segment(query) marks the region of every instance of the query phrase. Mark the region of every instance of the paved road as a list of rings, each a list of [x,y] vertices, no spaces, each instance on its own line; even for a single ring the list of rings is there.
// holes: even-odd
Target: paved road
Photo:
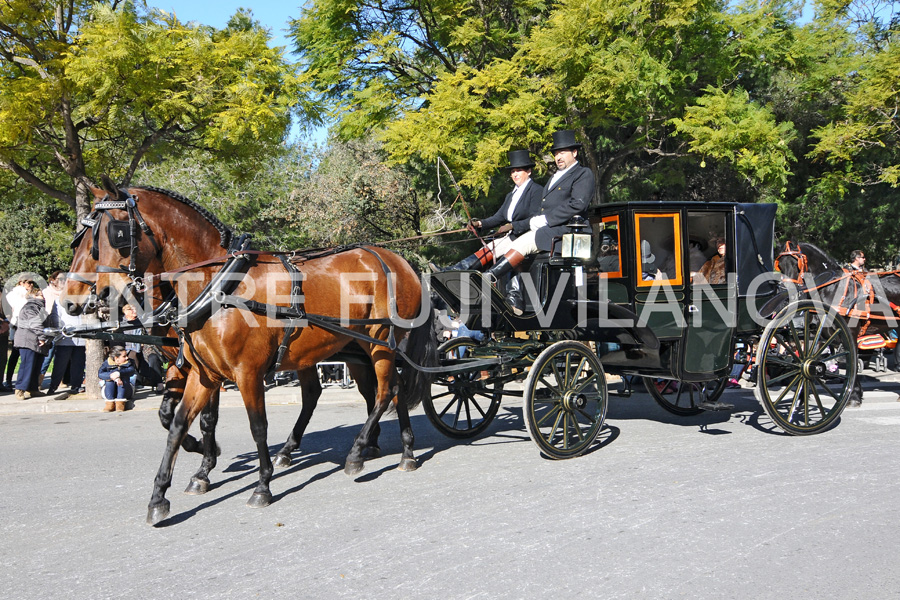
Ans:
[[[180,455],[171,491],[172,516],[157,529],[145,525],[146,508],[165,437],[151,409],[109,414],[95,412],[25,413],[0,417],[0,598],[180,598],[569,598],[583,596],[610,598],[900,598],[900,505],[897,382],[868,380],[864,407],[847,410],[836,430],[802,439],[774,432],[749,391],[728,391],[736,411],[683,419],[668,415],[644,395],[612,401],[601,445],[584,457],[560,462],[543,459],[525,433],[518,404],[509,402],[485,436],[468,442],[451,441],[437,434],[419,408],[412,414],[420,469],[412,474],[396,471],[399,449],[396,421],[387,419],[382,438],[383,458],[368,462],[366,470],[353,480],[341,472],[344,455],[363,420],[364,406],[339,390],[327,390],[293,467],[276,473],[273,506],[258,511],[244,506],[256,482],[256,460],[244,410],[225,406],[218,431],[223,451],[209,494],[200,497],[181,494],[199,461],[197,455]],[[271,451],[279,448],[298,410],[283,403],[269,410]]]

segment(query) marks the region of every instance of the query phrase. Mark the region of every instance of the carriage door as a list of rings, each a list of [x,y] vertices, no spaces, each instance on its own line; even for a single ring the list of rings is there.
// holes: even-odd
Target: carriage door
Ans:
[[[690,274],[688,320],[684,334],[682,356],[682,367],[687,380],[692,375],[726,375],[731,362],[732,340],[736,325],[737,301],[737,289],[734,271],[734,232],[727,212],[718,211],[689,211],[687,213],[687,266]]]
[[[685,292],[685,276],[682,257],[681,213],[668,211],[663,213],[634,212],[635,228],[634,248],[635,311],[640,321],[651,328],[659,339],[679,339],[683,336]]]

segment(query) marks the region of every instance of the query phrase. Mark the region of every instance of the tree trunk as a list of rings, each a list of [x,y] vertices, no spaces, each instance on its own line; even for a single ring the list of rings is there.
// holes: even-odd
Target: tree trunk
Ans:
[[[88,339],[86,343],[85,389],[85,392],[88,398],[94,400],[100,400],[102,397],[99,385],[99,369],[106,356],[103,341]],[[95,313],[91,315],[83,315],[82,322],[85,325],[95,325],[100,322]]]

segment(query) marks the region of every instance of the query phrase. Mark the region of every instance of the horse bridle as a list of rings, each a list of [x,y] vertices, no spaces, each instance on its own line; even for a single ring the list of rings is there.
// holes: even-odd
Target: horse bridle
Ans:
[[[144,273],[139,273],[136,263],[137,249],[140,231],[146,234],[152,242],[158,258],[161,249],[152,231],[143,218],[137,206],[137,197],[122,190],[119,191],[126,196],[125,200],[111,200],[108,194],[94,205],[92,212],[80,221],[84,227],[73,237],[71,248],[76,248],[89,229],[92,240],[91,255],[95,261],[99,259],[99,238],[101,226],[105,216],[109,218],[107,235],[111,237],[111,231],[120,230],[114,226],[121,222],[108,214],[108,210],[126,210],[128,217],[127,223],[128,231],[127,243],[129,259],[129,266],[110,267],[103,265],[97,265],[96,273],[117,273],[126,275],[129,279],[128,286],[138,293],[145,291]],[[77,274],[69,274],[69,278],[89,286],[90,292],[86,305],[98,303],[96,281],[91,281]],[[119,248],[126,247],[110,239],[111,246]]]
[[[783,281],[787,281],[799,285],[803,284],[803,279],[808,267],[808,261],[807,257],[802,251],[798,243],[795,250],[791,248],[791,242],[787,241],[785,245],[785,250],[776,257],[774,264],[774,269],[780,271],[779,264],[781,258],[785,256],[792,256],[797,262],[798,273],[796,278],[790,278],[782,274]]]

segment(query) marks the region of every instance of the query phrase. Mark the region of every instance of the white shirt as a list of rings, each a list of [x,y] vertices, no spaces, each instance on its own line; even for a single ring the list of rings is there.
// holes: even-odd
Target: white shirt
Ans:
[[[524,190],[531,181],[532,180],[528,179],[520,186],[516,186],[507,213],[507,221],[512,222],[513,220],[513,215],[519,201],[522,195]]]
[[[565,173],[570,171],[574,166],[578,165],[578,161],[574,161],[572,165],[561,171],[557,171],[553,176],[547,186],[548,191]]]

